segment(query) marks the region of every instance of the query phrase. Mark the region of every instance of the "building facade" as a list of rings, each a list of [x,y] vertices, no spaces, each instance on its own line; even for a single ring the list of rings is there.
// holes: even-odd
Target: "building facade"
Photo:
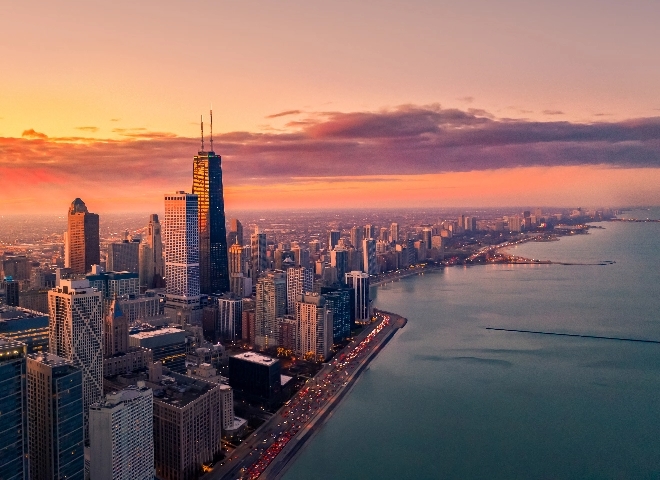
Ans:
[[[87,280],[60,280],[59,286],[49,291],[49,352],[70,361],[76,367],[82,371],[83,387],[83,410],[85,422],[85,441],[88,439],[88,411],[90,404],[97,402],[103,395],[103,319],[102,294],[91,287]]]
[[[49,353],[29,354],[27,360],[27,393],[29,458],[30,478],[36,480],[59,479],[84,480],[85,471],[84,448],[83,383],[82,371],[67,360]]]
[[[90,406],[90,478],[96,480],[153,480],[154,474],[153,394],[151,389],[142,384],[135,386],[130,386],[123,390],[106,395],[103,400]]]
[[[175,194],[165,194],[165,229],[166,303],[165,307],[170,317],[181,324],[190,323],[196,323],[197,317],[201,320],[200,300],[200,262],[198,219],[198,196],[180,191]]]
[[[354,304],[353,308],[355,321],[359,323],[366,323],[370,321],[371,315],[371,308],[369,287],[370,289],[369,275],[366,273],[357,271],[353,271],[346,274],[346,283],[348,287],[354,289],[355,293],[354,298]]]
[[[192,192],[198,199],[199,261],[200,283],[200,291],[204,294],[219,294],[229,291],[229,274],[227,252],[227,237],[225,219],[221,157],[212,151],[205,151],[201,149],[193,160],[193,179]]]
[[[0,410],[1,414],[0,429],[0,477],[4,480],[28,480],[28,471],[27,414],[26,369],[26,346],[20,342],[0,337]]]
[[[142,240],[139,247],[139,273],[140,285],[149,288],[159,288],[164,286],[165,268],[161,231],[161,227],[157,214],[151,214],[148,222],[146,234]]]
[[[99,215],[89,212],[85,204],[80,198],[76,198],[71,205],[68,214],[67,248],[68,254],[69,264],[64,266],[72,269],[74,274],[84,274],[91,270],[91,265],[100,264],[100,247],[99,224]]]

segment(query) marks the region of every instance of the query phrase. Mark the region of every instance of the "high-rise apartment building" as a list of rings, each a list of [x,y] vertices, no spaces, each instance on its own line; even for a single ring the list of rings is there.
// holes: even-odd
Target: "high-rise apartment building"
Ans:
[[[166,303],[165,308],[171,318],[181,324],[190,323],[196,323],[201,320],[200,297],[200,260],[198,224],[198,196],[180,191],[175,194],[165,194],[165,237]]]
[[[376,241],[372,238],[364,238],[362,247],[363,261],[363,269],[365,273],[372,275],[378,274],[378,268],[376,258]]]
[[[27,411],[26,396],[26,345],[20,342],[0,337],[0,477],[4,480],[28,480]]]
[[[260,347],[265,349],[271,346],[276,346],[278,337],[277,326],[277,318],[285,316],[287,305],[287,283],[285,271],[268,271],[257,280],[256,290],[255,313],[255,344]]]
[[[298,295],[296,303],[296,320],[299,329],[297,354],[302,356],[310,360],[321,361],[325,361],[329,356],[332,345],[332,311],[326,307],[325,297],[316,293]]]
[[[390,241],[393,243],[397,243],[399,240],[399,224],[395,222],[393,222],[390,227]]]
[[[256,228],[255,233],[251,235],[251,248],[252,278],[255,279],[267,269],[266,246],[267,248],[266,238],[266,234],[258,232],[258,228]]]
[[[211,151],[204,151],[202,142],[202,148],[194,158],[193,163],[193,180],[192,193],[198,197],[199,268],[200,282],[200,291],[204,294],[215,294],[229,291],[229,274],[227,254],[227,237],[225,219],[221,157],[213,152],[211,140]]]
[[[354,302],[355,321],[361,323],[367,323],[370,321],[371,313],[370,297],[369,286],[370,288],[369,275],[366,273],[357,271],[353,271],[346,274],[346,283],[349,288],[353,288],[355,291]]]
[[[30,478],[35,480],[62,479],[83,480],[85,472],[84,449],[83,382],[82,371],[67,360],[49,353],[28,354],[27,361],[27,388],[28,396],[27,405]]]
[[[164,286],[165,266],[161,233],[161,227],[157,214],[151,214],[149,220],[146,233],[141,242],[139,248],[139,273],[140,285],[149,288],[158,288]]]
[[[76,198],[71,205],[68,214],[68,230],[67,234],[69,265],[65,265],[72,269],[72,273],[77,274],[83,274],[91,270],[91,266],[100,263],[99,215],[89,212],[85,204],[80,198]]]
[[[298,296],[313,291],[314,275],[313,271],[311,269],[303,267],[293,267],[286,270],[287,284],[287,312],[291,315],[295,315],[295,304]]]
[[[102,398],[103,388],[103,317],[102,294],[91,287],[87,280],[70,280],[62,279],[57,287],[48,292],[49,312],[49,352],[72,362],[75,367],[81,369],[83,382],[83,410],[85,422],[85,437],[86,443],[88,438],[88,410],[90,405]]]
[[[106,395],[104,399],[90,407],[90,478],[96,480],[152,480],[154,475],[153,391],[142,383],[137,386],[129,386],[123,390]]]
[[[309,267],[310,261],[310,254],[309,250],[298,246],[292,248],[292,252],[294,256],[295,265],[298,266]]]

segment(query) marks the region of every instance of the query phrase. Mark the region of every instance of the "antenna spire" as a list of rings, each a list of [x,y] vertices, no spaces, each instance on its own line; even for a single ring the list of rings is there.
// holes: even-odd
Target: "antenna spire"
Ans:
[[[200,119],[201,135],[201,151],[204,151],[204,141],[203,122],[203,117],[204,116],[200,115]]]
[[[210,149],[213,153],[213,128],[212,130],[213,124],[212,109],[212,105],[210,111]]]

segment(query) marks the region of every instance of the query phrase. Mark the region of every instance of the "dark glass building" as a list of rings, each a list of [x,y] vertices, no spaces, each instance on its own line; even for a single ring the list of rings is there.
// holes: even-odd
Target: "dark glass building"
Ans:
[[[199,246],[200,286],[200,294],[213,294],[227,292],[230,287],[229,278],[227,240],[224,206],[221,158],[212,151],[201,151],[194,157],[193,166],[193,182],[192,193],[198,196]]]
[[[47,353],[40,353],[27,356],[28,428],[30,477],[36,479],[48,478],[59,479],[84,480],[84,428],[82,371],[63,358]]]
[[[280,393],[281,389],[281,368],[279,360],[253,352],[245,352],[229,358],[229,383],[231,387],[239,390],[249,396],[255,396],[264,399],[271,399]]]
[[[347,289],[334,289],[322,287],[321,291],[326,300],[326,306],[333,312],[333,342],[338,343],[351,335],[351,312],[352,308],[351,295],[351,290]]]
[[[27,456],[28,452],[27,438],[26,369],[26,346],[22,343],[0,337],[0,478],[4,480],[23,480],[28,478]]]

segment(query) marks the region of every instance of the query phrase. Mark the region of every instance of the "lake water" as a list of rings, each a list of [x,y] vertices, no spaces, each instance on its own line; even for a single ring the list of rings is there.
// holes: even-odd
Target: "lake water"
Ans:
[[[491,327],[660,341],[660,223],[605,223],[587,235],[564,237],[557,242],[523,244],[514,251],[520,256],[568,262],[617,262],[606,266],[521,265],[451,267],[441,272],[412,277],[374,289],[375,307],[396,312],[410,319],[406,327],[398,333],[373,362],[316,437],[306,447],[285,476],[285,480],[414,478],[489,479],[541,479],[660,478],[660,344],[487,330]],[[647,212],[626,212],[630,218],[660,218],[660,208]]]

